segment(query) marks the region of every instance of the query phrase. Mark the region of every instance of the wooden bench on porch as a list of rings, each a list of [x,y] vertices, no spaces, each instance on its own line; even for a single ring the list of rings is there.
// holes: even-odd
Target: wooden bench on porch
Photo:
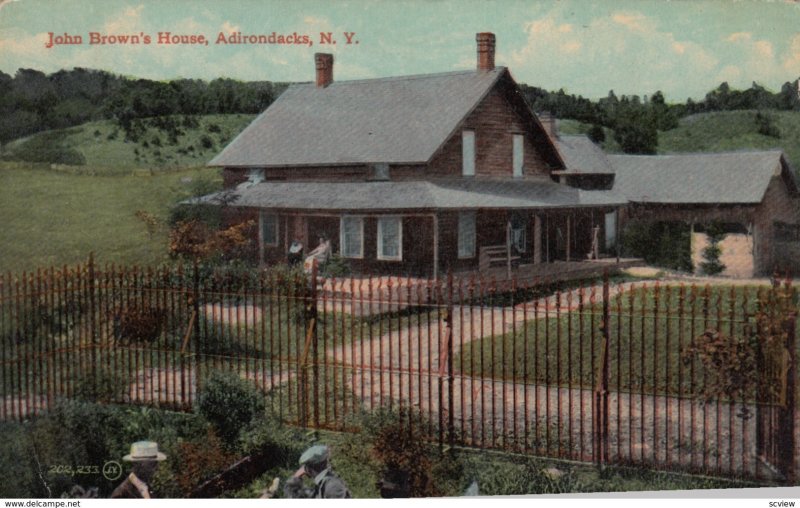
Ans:
[[[493,246],[479,247],[479,271],[483,272],[492,267],[506,266],[509,260],[508,255],[508,247],[505,245],[497,245]],[[518,267],[521,257],[512,253],[510,260],[513,267]]]

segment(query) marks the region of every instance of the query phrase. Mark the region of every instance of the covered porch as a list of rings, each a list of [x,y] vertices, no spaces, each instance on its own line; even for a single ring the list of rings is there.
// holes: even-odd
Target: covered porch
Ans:
[[[589,191],[558,184],[549,179],[525,180],[488,180],[455,179],[436,181],[312,182],[266,182],[240,187],[224,195],[231,222],[252,219],[258,223],[255,258],[262,266],[286,262],[288,250],[294,240],[303,244],[303,256],[316,247],[321,237],[330,244],[331,252],[341,257],[354,274],[388,275],[437,279],[447,274],[475,273],[511,279],[515,276],[568,274],[575,263],[618,258],[619,209],[627,203],[609,191]],[[215,194],[196,200],[204,204],[215,204]]]

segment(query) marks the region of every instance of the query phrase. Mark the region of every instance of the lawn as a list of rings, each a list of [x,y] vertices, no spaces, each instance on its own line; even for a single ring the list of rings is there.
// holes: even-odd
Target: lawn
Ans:
[[[70,170],[99,175],[126,175],[137,170],[151,171],[155,172],[204,165],[253,120],[254,115],[231,114],[227,115],[179,116],[144,119],[143,129],[137,136],[136,141],[125,139],[125,132],[112,120],[95,121],[66,129],[47,131],[10,142],[2,150],[2,158],[9,160],[21,160],[73,164]],[[176,126],[172,130],[163,128],[162,124],[174,120]]]
[[[43,168],[24,169],[0,163],[0,214],[6,220],[0,250],[0,272],[15,272],[85,262],[92,251],[99,263],[120,263],[130,265],[154,265],[167,257],[167,227],[158,227],[149,232],[145,223],[135,215],[137,211],[148,212],[164,225],[170,209],[176,202],[189,196],[198,180],[212,180],[222,184],[216,168],[198,168],[172,171],[155,175],[102,177],[62,173]]]
[[[613,297],[610,302],[609,349],[609,384],[611,389],[650,393],[691,394],[700,391],[705,383],[703,367],[695,357],[684,358],[684,348],[707,329],[719,329],[727,336],[741,337],[749,315],[756,311],[759,288],[744,286],[685,287],[662,285],[657,290],[652,286],[638,285],[636,290]],[[519,323],[509,333],[484,338],[467,344],[454,360],[455,368],[464,373],[526,382],[577,387],[593,387],[596,381],[602,342],[602,304],[591,305],[587,301],[585,306],[574,311],[540,310],[538,318]]]

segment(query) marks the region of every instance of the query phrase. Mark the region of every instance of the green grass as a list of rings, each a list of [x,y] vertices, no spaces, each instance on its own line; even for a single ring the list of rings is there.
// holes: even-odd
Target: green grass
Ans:
[[[610,305],[609,384],[612,389],[651,393],[698,394],[705,382],[703,368],[697,359],[685,363],[682,357],[683,348],[708,328],[719,329],[726,334],[742,335],[744,315],[755,310],[757,289],[750,287],[713,286],[707,294],[702,287],[693,295],[688,287],[680,304],[680,287],[674,286],[662,287],[658,292],[658,304],[654,289],[638,289],[613,298]],[[570,312],[550,310],[548,316],[518,324],[508,333],[470,342],[454,359],[455,368],[461,372],[495,378],[578,387],[591,387],[595,384],[602,340],[602,304],[591,305],[587,304],[583,311]]]
[[[99,263],[122,263],[130,265],[151,265],[166,259],[168,246],[167,227],[161,227],[150,233],[146,225],[135,214],[140,210],[148,212],[163,222],[167,218],[170,207],[190,194],[193,183],[199,179],[219,179],[218,170],[211,168],[179,170],[151,176],[121,176],[105,178],[63,173],[48,170],[15,168],[12,164],[0,164],[0,214],[4,219],[3,240],[0,244],[0,272],[16,272],[44,267],[85,262],[92,251]]]
[[[788,111],[767,111],[766,114],[774,118],[774,125],[780,130],[780,139],[759,134],[755,119],[757,111],[725,111],[692,115],[681,119],[677,128],[658,132],[658,154],[708,152],[725,152],[729,151],[782,149],[796,167],[800,163],[800,114]],[[559,131],[566,135],[587,133],[592,125],[569,119],[559,119]],[[607,153],[620,153],[621,149],[613,138],[613,130],[605,128],[606,140],[601,146]]]
[[[796,165],[800,162],[800,113],[785,111],[769,111],[768,114],[774,118],[774,123],[781,133],[780,139],[759,134],[755,123],[756,111],[729,111],[698,114],[681,119],[678,128],[659,133],[659,153],[736,151],[745,149],[762,150],[777,148],[784,150],[790,161]]]
[[[84,164],[73,163],[73,171],[98,175],[129,174],[136,170],[149,170],[156,171],[197,166],[205,164],[218,153],[243,129],[252,121],[254,115],[233,114],[229,115],[207,115],[195,117],[198,122],[196,127],[179,127],[182,133],[175,138],[174,143],[170,143],[168,133],[163,129],[151,125],[147,126],[136,142],[125,139],[125,132],[112,120],[90,122],[76,127],[40,133],[8,143],[0,153],[1,158],[7,160],[70,164],[76,154],[85,160]],[[179,123],[183,117],[175,116]],[[74,155],[68,158],[64,153]]]

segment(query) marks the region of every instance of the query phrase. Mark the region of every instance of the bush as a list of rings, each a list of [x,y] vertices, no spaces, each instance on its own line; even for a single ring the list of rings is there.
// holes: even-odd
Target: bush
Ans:
[[[764,114],[759,111],[756,115],[755,122],[758,133],[769,137],[780,138],[781,134],[779,129],[774,123],[774,119],[772,115]]]
[[[210,422],[222,440],[230,446],[236,442],[242,429],[246,426],[259,414],[265,410],[264,395],[250,383],[242,379],[237,374],[215,371],[207,381],[199,393],[197,406],[198,412]]]
[[[346,442],[335,457],[342,466],[337,472],[345,479],[353,492],[360,492],[364,495],[377,495],[375,483],[378,479],[395,484],[394,492],[383,492],[395,496],[405,495],[413,497],[460,495],[466,487],[463,464],[458,457],[450,453],[442,453],[427,439],[432,425],[418,413],[404,408],[399,410],[383,408],[361,417],[359,424],[361,431]]]
[[[95,402],[106,403],[122,401],[126,398],[130,383],[127,375],[121,372],[113,372],[110,368],[101,365],[96,367],[94,374],[88,369],[81,372],[75,382],[74,390],[74,394],[77,399],[89,402]]]
[[[343,277],[348,275],[352,272],[348,261],[338,254],[333,254],[322,266],[320,269],[320,275],[324,277]]]
[[[726,235],[720,224],[713,224],[707,228],[706,233],[708,240],[708,246],[703,249],[703,253],[704,262],[700,263],[700,268],[702,273],[708,275],[716,275],[721,273],[726,269],[725,265],[721,263],[720,259],[722,252],[720,244]]]
[[[236,455],[226,450],[223,443],[217,435],[209,430],[205,436],[181,443],[178,447],[176,462],[179,467],[174,472],[174,478],[183,495],[187,496],[204,481],[223,471],[233,464],[237,459]]]
[[[622,250],[624,256],[644,258],[647,263],[657,266],[682,271],[691,272],[693,268],[691,257],[691,234],[688,224],[673,222],[660,222],[652,223],[641,221],[632,221],[626,225],[622,235]]]

